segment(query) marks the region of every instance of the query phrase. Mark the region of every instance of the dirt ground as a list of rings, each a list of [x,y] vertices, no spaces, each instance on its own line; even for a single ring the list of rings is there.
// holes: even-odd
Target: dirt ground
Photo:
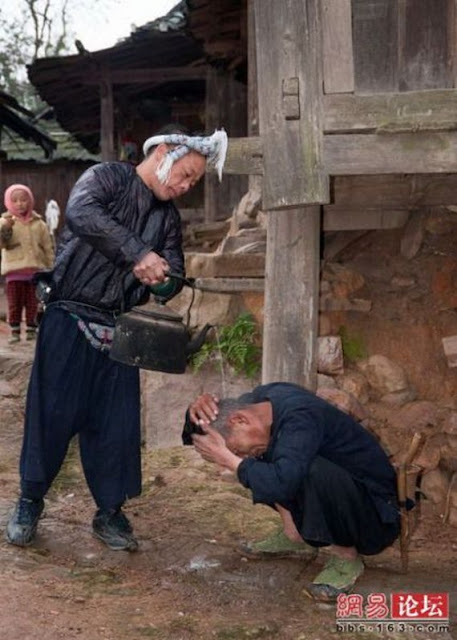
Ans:
[[[81,473],[76,445],[71,449],[67,462],[49,495],[36,544],[24,550],[8,545],[3,539],[4,526],[18,490],[17,464],[22,428],[4,419],[0,427],[0,568],[1,638],[7,640],[51,640],[80,638],[84,640],[180,640],[195,639],[237,640],[264,638],[291,640],[330,640],[335,634],[353,638],[380,638],[380,633],[339,634],[336,630],[336,607],[316,604],[302,594],[303,586],[316,575],[326,557],[323,553],[311,566],[295,560],[255,561],[243,559],[238,547],[240,541],[260,538],[276,528],[277,520],[273,510],[252,504],[249,495],[233,478],[201,460],[191,448],[178,447],[144,451],[144,490],[141,497],[131,501],[126,509],[142,544],[138,553],[113,552],[92,537],[90,525],[94,507]],[[441,523],[435,514],[425,509],[411,545],[409,574],[400,573],[400,553],[397,545],[376,557],[366,558],[366,570],[355,591],[360,594],[401,592],[449,592],[451,596],[451,627],[450,632],[426,634],[385,631],[383,638],[432,638],[436,640],[450,639],[456,627],[457,529]],[[32,346],[25,344],[16,347],[17,358],[31,359]],[[0,323],[0,351],[6,351],[6,326]]]

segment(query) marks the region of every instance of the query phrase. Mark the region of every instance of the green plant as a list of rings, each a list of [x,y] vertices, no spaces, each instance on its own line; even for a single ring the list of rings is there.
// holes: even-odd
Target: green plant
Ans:
[[[239,315],[234,323],[220,327],[216,331],[216,338],[205,343],[198,353],[193,356],[192,364],[196,372],[207,362],[216,363],[219,358],[232,367],[236,374],[243,374],[249,377],[255,377],[260,370],[261,364],[261,349],[259,345],[259,334],[257,325],[252,314],[246,312]]]
[[[342,347],[344,359],[349,362],[354,362],[367,357],[367,350],[362,338],[359,336],[349,332],[345,326],[341,326],[338,332],[342,342]]]

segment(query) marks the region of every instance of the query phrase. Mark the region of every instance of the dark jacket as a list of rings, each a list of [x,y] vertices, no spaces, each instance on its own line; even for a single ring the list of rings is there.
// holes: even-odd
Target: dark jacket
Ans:
[[[271,438],[267,451],[261,458],[245,458],[238,467],[238,476],[241,483],[251,490],[254,502],[269,504],[279,503],[292,511],[295,497],[300,490],[301,483],[313,459],[318,455],[344,468],[359,482],[366,487],[383,522],[396,522],[398,518],[398,509],[396,497],[396,474],[386,454],[372,434],[348,415],[314,394],[296,385],[285,383],[273,383],[255,388],[248,398],[254,403],[270,401],[273,409],[273,421]]]
[[[159,201],[128,163],[99,163],[86,171],[77,181],[70,195],[65,214],[65,226],[60,238],[52,280],[52,292],[50,301],[67,300],[90,305],[109,312],[128,310],[135,305],[147,302],[150,290],[136,279],[132,271],[133,266],[150,251],[154,251],[166,259],[173,271],[184,274],[184,263],[180,215],[172,201]]]

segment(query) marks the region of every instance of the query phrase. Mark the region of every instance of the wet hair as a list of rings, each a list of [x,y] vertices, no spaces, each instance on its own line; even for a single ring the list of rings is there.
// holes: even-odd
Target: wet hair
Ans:
[[[238,399],[232,398],[226,398],[219,400],[218,407],[219,410],[218,415],[215,421],[210,424],[215,429],[226,439],[230,433],[230,431],[226,424],[227,420],[231,414],[239,410],[248,408],[252,403],[248,401],[243,397]]]
[[[191,136],[196,134],[193,133],[186,127],[177,123],[170,123],[163,126],[158,131],[154,133],[154,136],[163,135],[167,135],[178,134]],[[153,145],[155,146],[150,147],[147,153],[146,157],[148,157],[154,152],[158,145]]]

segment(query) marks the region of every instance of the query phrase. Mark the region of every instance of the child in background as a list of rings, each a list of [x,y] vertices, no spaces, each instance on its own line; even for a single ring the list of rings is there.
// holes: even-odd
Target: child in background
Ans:
[[[20,341],[20,328],[23,309],[25,309],[26,327],[26,340],[33,340],[36,335],[36,318],[38,305],[33,278],[36,272],[53,267],[54,251],[51,238],[46,224],[34,210],[34,198],[32,192],[27,186],[19,184],[13,184],[5,190],[4,201],[7,211],[0,216],[1,274],[5,276],[8,307],[8,320],[11,330],[10,344]]]

